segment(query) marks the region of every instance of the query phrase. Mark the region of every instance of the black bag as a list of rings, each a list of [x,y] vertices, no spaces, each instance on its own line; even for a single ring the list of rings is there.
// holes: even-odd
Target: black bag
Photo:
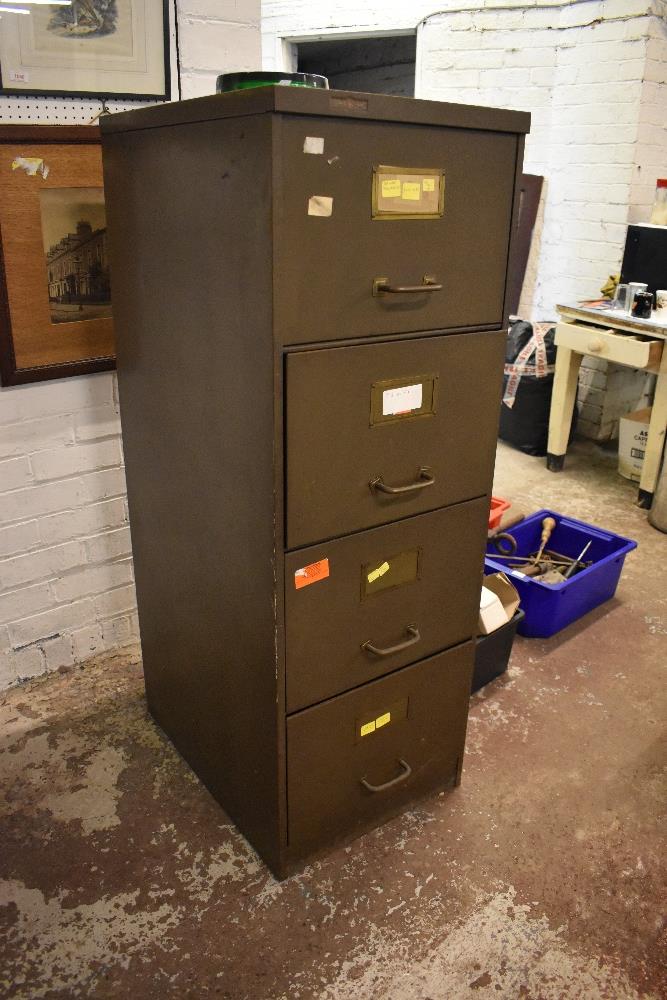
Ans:
[[[547,449],[548,430],[556,353],[555,336],[555,327],[544,324],[533,325],[529,322],[517,319],[510,323],[507,340],[503,387],[503,399],[501,407],[499,437],[528,455],[541,456],[546,455]],[[575,404],[573,416],[572,434],[576,421],[577,409]]]

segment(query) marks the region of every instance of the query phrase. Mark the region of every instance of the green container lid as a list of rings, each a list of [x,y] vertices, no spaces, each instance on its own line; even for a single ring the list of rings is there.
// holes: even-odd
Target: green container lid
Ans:
[[[223,74],[217,77],[216,89],[217,93],[268,86],[279,85],[328,89],[328,79],[320,75],[304,73],[261,72],[243,72]]]

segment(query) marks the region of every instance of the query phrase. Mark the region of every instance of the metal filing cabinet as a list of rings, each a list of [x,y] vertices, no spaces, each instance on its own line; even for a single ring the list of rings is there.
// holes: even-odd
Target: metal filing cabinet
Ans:
[[[505,295],[527,114],[379,96],[275,87],[209,97],[101,119],[123,430],[137,590],[148,702],[157,721],[277,875],[284,876],[319,848],[374,826],[418,796],[460,781],[504,355]]]

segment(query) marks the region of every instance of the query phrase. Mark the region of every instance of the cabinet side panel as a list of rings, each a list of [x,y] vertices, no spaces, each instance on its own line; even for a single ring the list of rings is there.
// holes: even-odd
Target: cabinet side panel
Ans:
[[[265,858],[274,862],[278,851],[281,783],[276,759],[281,731],[277,721],[278,664],[275,602],[276,554],[274,534],[274,449],[271,240],[271,115],[106,135],[104,159],[123,433],[137,591],[148,701],[152,713],[203,781]]]

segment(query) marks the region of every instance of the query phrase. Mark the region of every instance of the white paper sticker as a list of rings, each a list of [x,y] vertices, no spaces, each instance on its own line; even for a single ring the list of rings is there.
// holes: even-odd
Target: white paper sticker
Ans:
[[[403,414],[421,408],[423,395],[423,387],[422,383],[412,385],[408,385],[390,389],[383,391],[383,416]]]
[[[331,217],[333,210],[333,197],[317,195],[309,197],[308,208],[308,215],[324,217]]]
[[[29,73],[25,70],[9,70],[8,75],[10,82],[21,83],[28,83],[30,79]]]
[[[49,176],[50,169],[43,159],[35,157],[16,157],[12,162],[11,167],[12,171],[19,169],[24,170],[30,176],[36,176],[38,171],[45,180]]]
[[[303,152],[307,154],[322,155],[324,151],[324,137],[318,137],[308,136],[304,138]]]

